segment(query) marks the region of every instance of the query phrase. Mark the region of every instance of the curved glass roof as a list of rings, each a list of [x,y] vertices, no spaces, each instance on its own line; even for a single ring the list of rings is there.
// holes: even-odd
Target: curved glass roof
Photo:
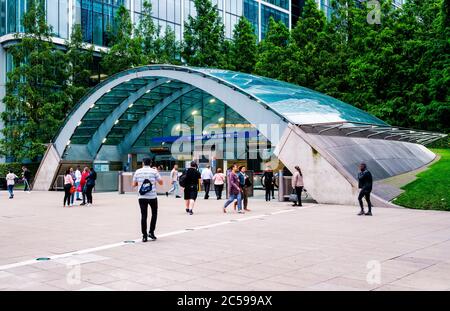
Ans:
[[[285,120],[298,125],[327,124],[337,122],[362,123],[368,126],[389,126],[385,122],[355,107],[328,96],[303,87],[263,77],[224,70],[163,65],[152,65],[130,69],[110,77],[91,90],[77,105],[68,116],[56,139],[61,152],[72,145],[87,145],[90,153],[95,154],[102,145],[114,145],[125,149],[129,146],[139,148],[161,143],[156,137],[170,137],[170,131],[174,124],[189,123],[194,115],[201,115],[206,123],[224,123],[224,129],[233,123],[242,125],[249,123],[240,114],[239,105],[234,105],[234,111],[206,90],[195,87],[189,83],[189,76],[179,76],[181,80],[171,78],[163,70],[180,71],[193,75],[199,75],[206,79],[211,79],[228,86],[231,92],[240,92],[249,97],[255,105],[262,105]],[[74,114],[81,106],[83,114],[73,118]],[[147,76],[145,71],[159,71]],[[104,87],[110,84],[115,85],[110,88]],[[113,83],[121,78],[123,82]],[[231,131],[240,130],[235,128]]]
[[[272,109],[282,115],[291,122],[297,124],[310,124],[340,122],[355,122],[386,126],[388,124],[372,115],[351,105],[324,94],[297,85],[259,76],[223,70],[202,68],[197,68],[201,72],[216,77],[236,86],[264,102]]]

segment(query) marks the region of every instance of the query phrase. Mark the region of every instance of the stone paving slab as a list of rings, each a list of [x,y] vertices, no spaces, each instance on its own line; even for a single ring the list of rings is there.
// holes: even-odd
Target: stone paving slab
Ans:
[[[291,207],[289,203],[266,202],[257,198],[250,199],[251,212],[241,215],[229,208],[227,215],[221,212],[223,201],[199,199],[192,217],[185,213],[182,199],[160,197],[157,233],[159,238],[156,242],[140,243],[139,211],[135,195],[119,195],[115,193],[95,193],[93,207],[61,208],[62,192],[17,192],[14,200],[8,200],[6,192],[0,192],[0,290],[74,290],[78,291],[127,290],[374,290],[450,290],[450,213],[390,208],[375,208],[373,217],[358,217],[356,208],[349,206],[307,204],[302,208]],[[34,261],[39,257],[51,257],[48,261]]]

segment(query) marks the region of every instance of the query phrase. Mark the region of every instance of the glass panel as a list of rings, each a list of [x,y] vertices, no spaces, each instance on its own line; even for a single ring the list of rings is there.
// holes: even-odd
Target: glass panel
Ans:
[[[264,1],[272,4],[287,10],[289,9],[289,0],[264,0]]]
[[[270,18],[271,17],[273,17],[275,21],[279,21],[281,20],[288,28],[289,26],[289,15],[267,6],[263,5],[261,5],[261,28],[262,38],[264,38],[267,31]]]
[[[58,10],[59,2],[58,0],[47,0],[47,22],[48,24],[52,29],[53,34],[58,35],[59,31],[59,19],[58,21],[59,14]]]
[[[93,43],[97,45],[103,45],[103,22],[102,9],[102,5],[101,1],[94,1],[93,6]]]
[[[0,0],[0,35],[4,35],[6,32],[6,0]]]
[[[215,76],[235,85],[250,94],[255,96],[265,102],[270,108],[284,116],[291,122],[297,124],[307,124],[348,121],[353,122],[360,122],[378,125],[387,125],[385,122],[353,106],[331,97],[313,90],[292,84],[271,79],[247,74],[215,69],[198,69],[202,72]]]
[[[65,0],[59,0],[59,12],[60,10],[59,17],[59,37],[63,38],[67,38],[68,34],[68,2]]]
[[[244,0],[243,6],[244,12],[244,16],[250,21],[253,26],[256,35],[258,35],[258,4],[256,1],[252,0]]]
[[[175,18],[175,0],[167,0],[167,21],[174,22]]]
[[[18,18],[17,20],[18,11],[17,4],[18,4],[16,0],[8,0],[7,3],[7,14],[8,12],[6,19],[7,24],[6,27],[6,32],[8,33],[12,33],[17,31],[17,27],[16,29]]]

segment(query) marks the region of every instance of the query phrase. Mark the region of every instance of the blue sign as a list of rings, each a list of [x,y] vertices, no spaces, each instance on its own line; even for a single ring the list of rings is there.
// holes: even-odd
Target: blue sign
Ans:
[[[251,131],[247,131],[227,133],[211,134],[192,135],[188,136],[176,136],[158,137],[154,137],[150,140],[154,143],[160,143],[164,142],[168,143],[172,143],[178,140],[178,141],[185,142],[202,140],[219,139],[245,138],[256,137],[258,136],[258,130],[253,130]]]

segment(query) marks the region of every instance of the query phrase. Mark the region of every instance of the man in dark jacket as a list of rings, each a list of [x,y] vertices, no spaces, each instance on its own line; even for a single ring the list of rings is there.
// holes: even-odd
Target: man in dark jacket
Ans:
[[[373,180],[372,175],[367,169],[367,167],[365,163],[361,163],[360,166],[360,171],[358,174],[358,186],[360,190],[361,188],[358,198],[359,204],[361,209],[360,213],[357,214],[359,215],[363,215],[372,216],[371,207],[370,194],[372,190]],[[364,196],[368,206],[368,212],[364,213],[363,201],[362,200]]]
[[[23,173],[22,174],[23,180],[25,187],[24,186],[24,191],[26,191],[30,192],[31,190],[30,184],[31,180],[31,173],[28,169],[27,167],[23,166],[22,169]]]

